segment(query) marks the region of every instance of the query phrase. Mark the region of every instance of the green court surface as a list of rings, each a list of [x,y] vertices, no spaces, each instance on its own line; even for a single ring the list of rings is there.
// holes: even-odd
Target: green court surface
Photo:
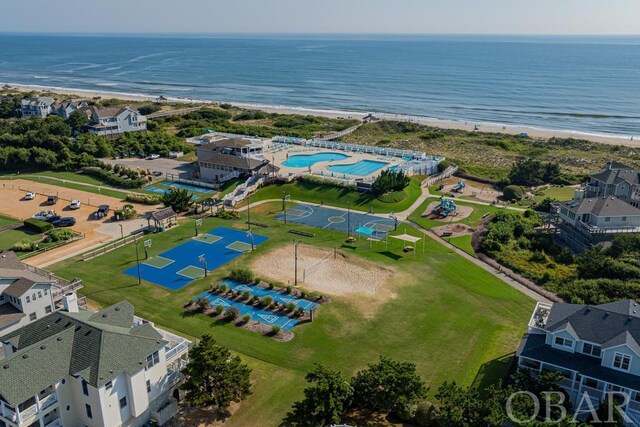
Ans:
[[[157,256],[146,260],[142,263],[153,267],[159,268],[163,268],[170,264],[171,264],[176,261],[170,259],[159,256]]]
[[[252,249],[252,245],[250,244],[238,241],[236,241],[226,246],[229,249],[235,250],[241,252],[250,252]]]
[[[208,244],[212,244],[220,240],[222,237],[214,235],[208,234],[203,234],[192,239],[197,240]]]
[[[183,269],[178,271],[176,274],[184,276],[193,279],[197,279],[205,277],[205,274],[204,269],[198,267],[192,266],[188,266]]]

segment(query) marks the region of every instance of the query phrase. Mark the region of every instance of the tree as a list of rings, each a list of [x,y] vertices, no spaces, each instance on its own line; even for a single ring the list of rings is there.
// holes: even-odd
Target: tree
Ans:
[[[509,172],[509,179],[512,184],[527,186],[537,186],[546,183],[561,183],[566,180],[562,180],[559,163],[544,163],[538,160],[532,159],[518,159]]]
[[[9,96],[0,100],[0,118],[14,118],[19,117],[20,113],[19,114],[20,108],[20,98],[17,96]]]
[[[169,206],[176,212],[187,212],[194,202],[192,198],[192,194],[185,189],[172,188],[172,189],[164,193],[161,197],[161,201],[165,206]]]
[[[304,389],[304,400],[294,402],[292,412],[287,414],[286,421],[294,425],[307,426],[322,426],[340,423],[342,414],[348,406],[348,402],[352,394],[351,388],[339,371],[334,371],[326,368],[322,365],[316,364],[313,371],[306,375],[306,381],[313,384]]]
[[[440,404],[438,415],[438,421],[440,425],[450,427],[485,426],[485,409],[477,390],[472,388],[466,388],[459,386],[454,382],[445,382],[439,387],[435,397],[439,400]]]
[[[408,186],[410,182],[410,178],[401,170],[395,171],[386,169],[381,172],[372,185],[372,193],[377,196],[392,191],[401,191]]]
[[[90,121],[86,114],[81,111],[73,111],[69,116],[66,121],[69,126],[73,132],[83,132],[85,129],[85,127]]]
[[[368,365],[368,368],[357,373],[351,382],[354,393],[354,405],[358,407],[388,413],[398,409],[400,405],[417,404],[421,399],[425,398],[428,390],[424,383],[416,371],[415,363],[396,361],[381,355],[379,363]]]
[[[504,200],[509,201],[517,201],[521,200],[524,196],[524,191],[521,186],[514,185],[510,185],[505,187],[503,191],[503,196]]]
[[[238,356],[232,356],[229,350],[225,347],[217,344],[215,340],[209,335],[203,335],[201,340],[195,345],[189,353],[190,360],[183,372],[186,378],[181,388],[186,391],[186,399],[190,404],[199,405],[207,405],[212,404],[225,413],[232,402],[239,402],[251,393],[250,375],[251,369],[243,363]]]

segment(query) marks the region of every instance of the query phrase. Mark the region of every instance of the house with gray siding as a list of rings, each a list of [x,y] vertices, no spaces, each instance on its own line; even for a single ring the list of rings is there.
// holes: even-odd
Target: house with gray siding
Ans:
[[[640,305],[631,299],[593,306],[581,304],[551,303],[538,302],[529,321],[528,332],[524,336],[517,351],[516,356],[519,367],[531,370],[534,376],[543,371],[558,371],[565,377],[560,384],[567,393],[573,408],[579,412],[587,409],[589,402],[597,409],[608,392],[622,392],[629,398],[622,407],[634,426],[640,424]]]
[[[585,186],[585,197],[601,197],[612,196],[624,201],[636,207],[640,207],[640,170],[630,167],[618,162],[612,161],[607,164],[603,170],[597,173],[590,175]]]
[[[90,107],[86,102],[77,100],[73,100],[69,99],[64,101],[57,101],[52,105],[52,109],[51,114],[55,114],[60,116],[66,119],[74,112],[78,110],[86,110]]]
[[[147,118],[136,110],[129,107],[124,107],[104,108],[92,107],[91,122],[87,126],[88,132],[96,135],[110,137],[115,137],[124,133],[129,132],[146,131]]]
[[[36,117],[45,118],[52,113],[52,107],[55,102],[54,98],[50,97],[34,97],[32,98],[28,98],[21,100],[20,105],[20,110],[23,118]]]

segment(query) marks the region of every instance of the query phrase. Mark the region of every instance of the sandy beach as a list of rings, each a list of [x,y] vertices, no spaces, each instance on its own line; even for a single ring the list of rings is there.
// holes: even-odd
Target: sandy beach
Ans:
[[[584,139],[589,141],[611,145],[620,145],[640,148],[640,136],[628,136],[586,133],[574,131],[543,129],[527,126],[504,125],[498,124],[436,119],[430,117],[374,112],[359,112],[339,111],[281,106],[270,106],[224,101],[236,107],[254,110],[258,110],[270,113],[287,114],[312,115],[331,118],[348,118],[361,119],[371,114],[380,119],[413,122],[441,128],[496,133],[501,133],[515,135],[525,133],[534,138],[547,139],[554,137]],[[91,99],[99,97],[141,102],[148,101],[155,101],[158,96],[152,95],[123,93],[115,91],[93,91],[89,90],[6,83],[14,89],[24,92],[35,91],[50,92],[67,95],[71,97]],[[167,97],[168,101],[174,103],[197,104],[221,104],[221,101],[206,100],[177,97]],[[0,86],[4,85],[4,82],[0,82]]]

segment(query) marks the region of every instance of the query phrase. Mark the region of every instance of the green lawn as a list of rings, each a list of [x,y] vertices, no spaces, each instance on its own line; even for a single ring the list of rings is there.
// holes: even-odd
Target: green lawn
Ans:
[[[25,231],[21,228],[13,230],[8,230],[0,232],[0,251],[10,249],[12,248],[13,244],[21,240],[26,239],[32,241],[36,241],[42,239],[42,235],[29,232]]]
[[[0,227],[17,223],[20,223],[21,221],[17,219],[1,215],[0,216]]]
[[[444,239],[454,246],[472,256],[476,257],[476,254],[471,244],[472,235],[467,235],[459,236],[448,238]]]
[[[466,224],[472,227],[479,225],[484,215],[494,213],[502,209],[494,206],[481,205],[465,202],[456,198],[454,201],[456,205],[473,207],[473,211],[469,217],[459,220],[453,218],[452,223],[461,223]],[[409,220],[414,222],[427,229],[445,225],[449,223],[449,221],[445,222],[437,221],[433,219],[422,217],[428,205],[439,200],[435,198],[429,198],[417,209],[409,216]]]
[[[203,315],[188,315],[183,312],[182,304],[202,292],[212,282],[226,275],[232,266],[247,264],[253,258],[282,245],[290,244],[293,235],[285,232],[285,227],[272,219],[273,214],[279,213],[280,203],[270,203],[252,208],[252,215],[259,221],[272,226],[253,230],[270,238],[256,250],[213,272],[213,276],[199,280],[176,292],[145,282],[135,287],[136,279],[122,274],[123,270],[135,264],[135,248],[129,245],[87,262],[72,258],[49,268],[63,277],[81,277],[84,281],[83,294],[102,307],[126,299],[135,305],[137,314],[183,335],[197,337],[209,332],[220,342],[240,354],[253,368],[254,391],[229,422],[230,426],[252,424],[259,419],[263,425],[277,425],[295,400],[302,396],[305,374],[317,362],[329,365],[351,375],[383,354],[415,362],[420,373],[431,387],[431,394],[444,380],[455,380],[464,384],[488,385],[504,375],[506,367],[504,356],[515,351],[534,305],[533,301],[483,270],[430,239],[426,240],[426,254],[418,244],[417,258],[401,252],[402,242],[390,238],[388,252],[381,246],[370,251],[367,240],[348,246],[343,245],[344,234],[289,224],[286,229],[294,227],[316,233],[316,238],[295,236],[304,242],[328,248],[338,246],[345,252],[396,270],[392,291],[395,297],[368,309],[368,298],[337,297],[321,307],[316,321],[295,328],[296,337],[292,341],[284,343],[226,324],[221,324]],[[149,256],[154,256],[193,237],[193,221],[187,221],[184,225],[163,233],[149,236],[154,241]],[[243,221],[228,221],[206,218],[202,229],[208,230],[220,225],[245,228]],[[409,233],[420,235],[416,230],[406,227]]]
[[[572,187],[550,187],[535,195],[534,200],[539,202],[548,197],[555,199],[559,201],[565,201],[570,200],[573,198],[576,188]]]
[[[80,181],[84,182],[84,179],[75,179],[78,178],[87,178],[92,179],[91,177],[79,174],[75,174],[70,172],[43,172],[42,174],[28,175],[4,175],[0,176],[0,180],[5,179],[3,180],[21,179],[44,183],[48,184],[81,191],[84,191],[96,194],[100,194],[120,199],[124,199],[128,193],[111,188],[104,188],[110,185],[99,182],[94,185],[100,185],[104,187],[98,188],[77,182],[63,181],[56,179],[52,179],[48,174],[71,174],[68,177],[56,176],[56,178],[66,179]],[[90,182],[87,184],[95,184]]]
[[[365,194],[344,188],[305,182],[277,185],[272,185],[259,190],[251,197],[251,202],[270,199],[282,199],[284,194],[290,195],[291,199],[314,203],[324,203],[330,205],[345,208],[349,205],[353,210],[367,211],[371,208],[377,213],[401,212],[409,208],[421,193],[420,178],[414,177],[406,189],[407,197],[397,203],[386,203],[369,194]]]

